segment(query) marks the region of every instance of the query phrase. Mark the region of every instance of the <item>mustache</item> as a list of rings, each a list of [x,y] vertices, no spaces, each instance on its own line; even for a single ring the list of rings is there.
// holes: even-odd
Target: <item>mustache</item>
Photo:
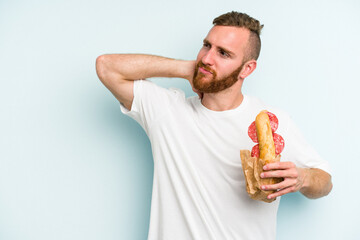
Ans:
[[[207,71],[211,72],[212,73],[216,72],[208,66],[202,63],[202,61],[198,62],[198,63],[196,67],[198,70],[199,68],[200,67],[206,70]]]

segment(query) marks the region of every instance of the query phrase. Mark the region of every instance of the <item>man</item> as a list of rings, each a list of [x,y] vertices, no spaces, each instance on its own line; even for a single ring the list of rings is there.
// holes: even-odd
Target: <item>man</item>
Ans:
[[[280,163],[267,164],[264,169],[273,171],[266,171],[262,177],[281,177],[285,179],[277,184],[262,187],[267,190],[279,190],[267,197],[271,199],[292,192],[298,191],[310,198],[318,198],[326,195],[331,191],[332,185],[328,166],[306,142],[288,115],[280,110],[266,105],[256,98],[241,94],[241,89],[244,79],[256,69],[261,44],[259,35],[262,27],[258,21],[245,14],[235,12],[231,12],[214,19],[214,26],[205,38],[204,43],[195,61],[176,60],[157,56],[124,54],[102,55],[97,58],[96,67],[99,78],[118,100],[123,113],[135,119],[145,130],[151,142],[154,161],[154,175],[150,226],[148,238],[153,240],[168,239],[174,240],[179,239],[275,239],[276,220],[279,198],[271,203],[252,200],[247,194],[240,156],[240,149],[251,149],[253,144],[247,134],[248,127],[260,111],[265,109],[275,114],[279,120],[279,127],[277,131],[285,140],[286,144]],[[153,77],[174,77],[187,79],[199,97],[191,97],[186,99],[183,92],[177,89],[164,89],[147,80],[138,80]]]

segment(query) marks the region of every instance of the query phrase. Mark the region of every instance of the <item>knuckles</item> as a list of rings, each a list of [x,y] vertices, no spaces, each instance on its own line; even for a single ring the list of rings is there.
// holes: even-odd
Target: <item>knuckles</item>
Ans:
[[[293,162],[289,162],[289,168],[295,168],[296,166]]]
[[[290,175],[292,178],[297,178],[299,174],[298,173],[296,170],[293,170]]]

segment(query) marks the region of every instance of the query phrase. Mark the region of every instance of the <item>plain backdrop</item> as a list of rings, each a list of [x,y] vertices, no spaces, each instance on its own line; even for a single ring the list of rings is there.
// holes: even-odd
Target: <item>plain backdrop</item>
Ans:
[[[51,0],[0,0],[0,240],[113,240],[117,239],[136,240],[146,239],[149,223],[153,170],[153,162],[150,143],[143,129],[133,120],[121,114],[118,102],[96,77],[95,64],[97,56],[107,53],[147,53],[188,60],[195,58],[215,16],[234,10],[247,13],[263,22],[262,49],[256,71],[244,81],[243,93],[257,97],[288,112],[299,126],[306,138],[331,165],[334,188],[329,196],[316,200],[310,200],[297,193],[289,194],[281,199],[278,215],[277,240],[360,239],[357,229],[360,216],[358,180],[359,164],[359,110],[360,27],[360,4],[357,0],[321,1],[242,1],[238,0],[218,1],[112,0]],[[185,79],[152,79],[161,86],[181,88],[189,96],[195,95]]]

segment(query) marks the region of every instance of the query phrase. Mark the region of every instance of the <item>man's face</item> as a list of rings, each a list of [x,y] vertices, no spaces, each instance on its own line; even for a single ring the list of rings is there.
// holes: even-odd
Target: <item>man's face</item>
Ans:
[[[204,41],[204,43],[197,57],[193,81],[194,88],[205,93],[215,93],[231,87],[234,83],[238,81],[240,73],[244,64],[243,62],[245,49],[249,36],[249,30],[242,28],[226,26],[214,26],[210,31]]]

